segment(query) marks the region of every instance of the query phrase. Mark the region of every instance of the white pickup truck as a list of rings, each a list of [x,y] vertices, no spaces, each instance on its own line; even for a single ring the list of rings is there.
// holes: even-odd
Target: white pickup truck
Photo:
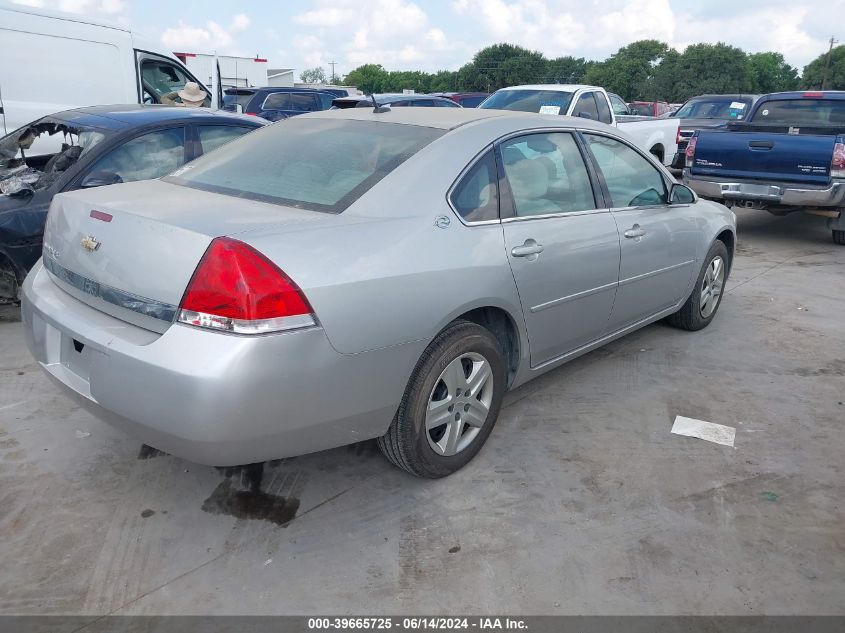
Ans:
[[[542,84],[538,85],[525,85],[503,88],[493,93],[478,108],[524,111],[544,114],[577,116],[606,123],[619,129],[631,138],[635,144],[654,155],[666,166],[671,165],[677,150],[679,122],[675,119],[617,120],[607,93],[602,87],[574,84]]]

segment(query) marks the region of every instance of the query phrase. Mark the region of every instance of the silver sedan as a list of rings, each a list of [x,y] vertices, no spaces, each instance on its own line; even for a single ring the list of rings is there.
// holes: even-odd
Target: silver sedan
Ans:
[[[477,109],[402,108],[378,112],[364,109],[323,112],[294,118],[242,137],[161,179],[61,194],[54,199],[45,231],[43,259],[25,280],[23,310],[28,347],[50,377],[92,413],[157,448],[204,464],[234,465],[290,456],[375,438],[389,461],[418,476],[440,477],[458,470],[480,450],[495,424],[505,391],[625,334],[663,318],[682,328],[699,331],[715,317],[734,254],[736,217],[722,205],[701,200],[615,129],[584,119]]]

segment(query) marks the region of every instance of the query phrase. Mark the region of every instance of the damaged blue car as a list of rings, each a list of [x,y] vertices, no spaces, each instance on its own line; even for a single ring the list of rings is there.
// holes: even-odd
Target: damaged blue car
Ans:
[[[41,256],[43,227],[53,196],[61,192],[125,182],[158,178],[236,137],[267,124],[264,119],[205,109],[158,106],[124,105],[120,106],[97,106],[69,110],[41,118],[0,139],[0,299],[17,300],[25,275]]]

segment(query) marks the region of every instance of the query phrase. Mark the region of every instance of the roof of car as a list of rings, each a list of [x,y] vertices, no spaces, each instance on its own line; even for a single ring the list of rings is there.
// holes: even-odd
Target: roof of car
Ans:
[[[596,86],[580,84],[534,84],[532,85],[521,85],[502,88],[500,90],[504,91],[509,90],[542,90],[549,91],[572,92],[583,89],[598,90],[602,90],[602,88]]]
[[[83,125],[116,130],[123,128],[172,121],[193,120],[213,120],[217,122],[224,120],[234,120],[255,126],[263,123],[255,118],[224,111],[205,108],[190,108],[156,105],[119,105],[94,106],[71,109],[50,116],[66,120],[73,120]]]
[[[519,111],[471,108],[403,107],[376,113],[370,108],[356,108],[327,110],[300,115],[297,119],[308,118],[344,119],[393,123],[451,130],[467,124],[488,119],[508,117],[513,120],[516,127],[526,129],[533,127],[542,127],[557,123],[563,127],[568,126],[586,129],[595,129],[610,130],[608,125],[582,118],[554,115],[544,115]]]

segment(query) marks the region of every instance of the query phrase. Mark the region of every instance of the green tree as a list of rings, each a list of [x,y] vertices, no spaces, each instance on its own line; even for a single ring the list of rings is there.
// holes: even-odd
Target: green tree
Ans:
[[[845,45],[841,45],[834,48],[831,52],[829,66],[827,72],[827,80],[824,86],[826,90],[845,90]],[[824,77],[828,53],[827,51],[805,66],[801,83],[806,88],[821,89]]]
[[[594,64],[586,71],[585,82],[603,87],[609,91],[617,93],[627,100],[652,99],[649,88],[657,68],[669,50],[668,44],[655,40],[641,40],[622,47],[606,61]]]
[[[534,83],[545,80],[547,60],[541,53],[510,44],[504,43],[490,46],[477,52],[472,61],[458,71],[458,83],[461,90],[493,91],[503,87],[527,83]]]
[[[748,93],[752,91],[752,77],[747,55],[741,49],[721,43],[707,44],[689,45],[680,56],[674,60],[672,72],[674,81],[670,93],[660,96],[669,101],[680,102],[699,94],[711,93],[715,94]]]
[[[565,56],[549,60],[546,65],[546,76],[544,81],[552,83],[583,83],[585,75],[587,71],[588,65],[584,58],[576,58],[569,56]]]
[[[401,92],[406,89],[413,90],[419,93],[424,93],[430,91],[431,75],[421,71],[390,71],[386,81],[382,89],[385,92]]]
[[[384,92],[389,78],[389,73],[379,64],[365,64],[356,68],[346,75],[344,82],[347,85],[354,86],[366,94]]]
[[[458,72],[442,70],[432,74],[429,88],[431,92],[450,92],[457,91],[458,87]]]
[[[305,83],[325,83],[326,79],[325,70],[321,67],[314,67],[314,68],[303,70],[300,74],[300,80]]]
[[[786,63],[782,54],[775,52],[762,52],[748,55],[748,61],[752,84],[752,91],[760,94],[780,91],[795,90],[798,86],[799,81],[797,69]]]

